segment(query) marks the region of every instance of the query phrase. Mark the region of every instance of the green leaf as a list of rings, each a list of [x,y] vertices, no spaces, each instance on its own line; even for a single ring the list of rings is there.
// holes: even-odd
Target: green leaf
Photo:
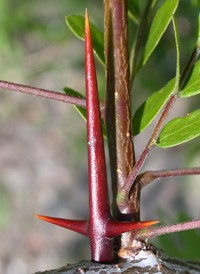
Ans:
[[[175,40],[177,56],[176,67],[176,74],[175,78],[168,82],[168,83],[164,88],[150,96],[139,108],[136,112],[133,118],[132,122],[134,131],[134,135],[136,135],[145,129],[152,121],[167,101],[172,93],[172,92],[177,93],[178,93],[179,88],[180,76],[180,47],[179,34],[176,22],[174,17],[172,16],[173,27],[174,29]]]
[[[197,42],[197,46],[200,47],[200,14],[199,12],[198,21],[198,35]]]
[[[85,97],[83,95],[76,91],[70,88],[66,87],[64,87],[64,90],[65,94],[79,98],[85,99]],[[84,120],[86,120],[86,109],[82,107],[74,105],[75,108]]]
[[[149,34],[145,48],[143,60],[143,65],[145,64],[156,47],[165,31],[169,24],[172,18],[172,17],[176,10],[178,6],[179,0],[165,0],[161,7],[157,11],[150,28]]]
[[[93,49],[96,55],[102,64],[105,64],[104,49],[104,41],[103,34],[97,27],[90,23],[91,32],[93,45]],[[84,25],[85,21],[84,17],[76,15],[66,16],[66,23],[70,29],[76,36],[82,40],[86,39],[85,38],[84,29]]]
[[[179,96],[183,98],[188,97],[190,97],[196,95],[200,93],[200,60],[195,63],[195,64],[191,74],[186,84],[183,89],[179,94]]]
[[[170,121],[163,129],[160,134],[156,145],[163,148],[172,147],[183,143],[193,139],[199,136],[200,134],[200,109],[196,110],[183,117],[176,118]]]
[[[175,37],[176,51],[177,57],[176,66],[176,70],[175,85],[174,90],[177,94],[179,90],[180,76],[180,41],[178,29],[176,21],[174,15],[172,18],[174,33]]]
[[[76,91],[70,88],[66,87],[64,87],[64,92],[68,95],[76,97],[85,99],[85,97],[83,95]],[[82,107],[74,105],[75,108],[81,116],[85,121],[87,120],[86,109]],[[107,138],[106,127],[104,122],[102,118],[102,125],[103,135],[105,139]]]
[[[132,0],[128,0],[128,14],[131,19],[136,23],[139,24],[140,20],[139,10],[138,1]]]
[[[177,53],[176,70],[176,77],[170,81],[168,83],[165,87],[160,90],[149,97],[139,108],[136,112],[133,118],[133,123],[134,135],[136,135],[146,128],[152,121],[167,101],[172,93],[173,92],[178,92],[180,77],[180,48],[179,35],[175,19],[174,20],[174,16],[172,19],[173,23],[175,37],[176,49]]]
[[[152,121],[156,116],[162,108],[167,101],[171,94],[174,90],[175,81],[175,77],[174,79],[170,80],[162,89],[152,94],[137,110],[134,115],[132,120],[133,130],[133,134],[136,135],[143,131]]]

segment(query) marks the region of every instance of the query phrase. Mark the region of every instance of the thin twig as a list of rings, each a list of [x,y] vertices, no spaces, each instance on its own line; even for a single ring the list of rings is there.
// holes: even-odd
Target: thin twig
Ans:
[[[195,167],[191,168],[187,168],[173,169],[165,170],[151,171],[147,171],[139,175],[138,176],[138,181],[140,185],[140,188],[142,188],[146,186],[155,180],[166,178],[176,177],[180,176],[193,175],[200,175],[200,167]]]
[[[72,96],[71,96],[53,91],[43,89],[26,85],[19,84],[5,81],[0,80],[0,88],[22,93],[29,94],[42,97],[47,98],[58,101],[60,101],[72,104],[79,106],[86,107],[86,103],[85,99],[80,98]]]
[[[162,235],[172,233],[189,230],[193,229],[200,228],[200,220],[193,220],[191,221],[183,222],[181,223],[164,226],[156,227],[150,227],[146,229],[143,229],[137,232],[136,236],[137,240],[143,240],[156,237]]]
[[[136,163],[134,167],[127,180],[127,182],[125,186],[122,190],[123,193],[124,191],[124,200],[128,199],[129,193],[131,189],[132,188],[137,184],[137,180],[135,180],[148,155],[150,151],[154,146],[157,138],[162,127],[166,119],[166,118],[174,104],[177,98],[177,93],[172,93],[172,94],[164,108],[164,109],[160,117],[148,142]],[[197,45],[195,49],[192,53],[187,64],[186,65],[184,70],[181,76],[180,83],[180,87],[182,87],[185,82],[186,79],[200,53],[200,48],[198,44]]]
[[[135,180],[139,171],[143,165],[150,151],[155,145],[156,140],[163,125],[169,112],[176,101],[177,95],[173,94],[170,98],[165,107],[162,113],[148,142],[140,156],[133,169],[128,178],[125,186],[123,189],[123,190],[126,194],[128,199],[128,196],[131,188],[134,187],[133,183]]]

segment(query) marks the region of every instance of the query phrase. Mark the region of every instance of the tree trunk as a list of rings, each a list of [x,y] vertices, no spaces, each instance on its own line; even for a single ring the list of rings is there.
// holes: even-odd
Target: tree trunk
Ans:
[[[154,274],[152,273],[163,274],[161,273],[170,274],[178,273],[187,274],[196,274],[200,273],[200,262],[194,262],[175,259],[170,258],[150,245],[144,244],[143,248],[138,251],[132,252],[132,250],[121,250],[120,253],[121,258],[117,263],[113,264],[101,264],[89,261],[82,261],[78,263],[66,265],[58,269],[50,270],[42,272],[38,272],[34,274],[68,274],[90,273],[91,274],[106,274],[106,273],[110,274],[123,273],[127,274],[136,273],[149,273]]]

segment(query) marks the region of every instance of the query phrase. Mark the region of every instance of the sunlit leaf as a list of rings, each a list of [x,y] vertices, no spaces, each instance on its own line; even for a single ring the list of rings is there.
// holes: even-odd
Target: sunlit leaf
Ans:
[[[103,34],[97,27],[90,23],[91,33],[92,35],[93,49],[96,55],[102,64],[106,63],[105,62],[104,51],[104,41]],[[85,35],[84,34],[84,25],[85,21],[84,17],[76,15],[66,16],[66,23],[70,29],[76,36],[82,40],[84,40]]]
[[[175,81],[175,79],[171,79],[165,87],[158,91],[152,94],[137,110],[134,115],[132,120],[133,130],[133,134],[136,135],[143,131],[152,121],[156,116],[165,104],[172,93],[174,89]]]
[[[176,74],[175,78],[170,81],[164,88],[150,96],[139,108],[136,112],[133,118],[132,122],[134,131],[134,135],[136,135],[146,128],[152,121],[156,116],[167,101],[172,93],[173,92],[178,92],[180,77],[180,46],[179,35],[176,22],[174,16],[172,19],[173,23],[175,39],[176,49],[177,54],[176,69]]]
[[[199,11],[198,22],[198,35],[197,42],[197,46],[200,46],[200,13]]]
[[[179,94],[180,97],[190,97],[196,95],[200,93],[200,60],[198,61],[197,61],[187,82],[183,89]]]
[[[176,51],[177,58],[176,63],[176,72],[175,81],[175,85],[174,89],[177,94],[179,89],[180,75],[180,41],[178,29],[176,21],[174,15],[172,18],[174,33],[175,37]]]
[[[200,109],[196,110],[183,117],[176,118],[172,120],[164,127],[159,136],[157,143],[158,146],[164,148],[171,147],[184,143],[193,139],[199,136],[200,134]]]
[[[161,7],[158,9],[151,25],[147,41],[145,48],[143,60],[143,65],[145,64],[156,47],[165,31],[169,24],[172,18],[172,17],[176,10],[178,6],[179,1],[177,0],[165,0]]]

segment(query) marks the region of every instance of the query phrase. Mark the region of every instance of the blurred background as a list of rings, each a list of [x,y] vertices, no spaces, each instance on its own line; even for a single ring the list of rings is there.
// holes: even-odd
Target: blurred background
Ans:
[[[38,220],[31,215],[35,213],[65,218],[73,218],[86,219],[88,214],[87,173],[86,130],[85,123],[76,111],[73,106],[62,103],[22,94],[17,94],[10,91],[1,90],[0,95],[0,249],[0,273],[9,274],[24,274],[59,267],[65,264],[90,258],[88,240],[80,235],[51,225]],[[83,42],[78,40],[70,31],[65,23],[65,16],[73,14],[84,15],[85,7],[88,7],[91,21],[103,30],[103,1],[86,1],[82,0],[70,1],[61,0],[57,1],[49,0],[44,1],[34,0],[0,0],[0,80],[26,84],[61,92],[65,86],[70,87],[84,94],[85,85],[84,74],[84,53]],[[178,178],[159,181],[147,187],[142,194],[142,219],[160,219],[162,224],[170,223],[199,217],[200,213],[199,184],[199,176],[192,176],[185,178]],[[145,69],[140,72],[133,88],[133,109],[136,110],[149,94],[160,89],[175,74],[175,48],[172,28],[170,27],[166,34],[162,39],[156,51],[150,59]],[[154,149],[146,163],[143,169],[164,169],[191,166],[199,166],[200,160],[200,151],[199,138],[187,144],[170,149]],[[200,7],[200,1],[196,0],[190,1],[182,0],[178,12],[178,23],[181,35],[181,63],[183,67],[194,47],[197,30],[197,18]],[[199,259],[200,234],[198,230],[190,232],[184,232],[168,237],[163,236],[158,239],[156,244],[167,251],[169,255],[192,259]],[[199,107],[199,101],[195,98],[181,100],[175,106],[175,111],[169,117],[183,115]],[[151,128],[144,131],[140,136],[134,139],[137,146],[136,152],[138,156],[145,144],[152,129]],[[97,63],[98,79],[101,98],[104,94],[104,74],[103,67]],[[130,35],[135,31],[133,23],[130,23]]]

